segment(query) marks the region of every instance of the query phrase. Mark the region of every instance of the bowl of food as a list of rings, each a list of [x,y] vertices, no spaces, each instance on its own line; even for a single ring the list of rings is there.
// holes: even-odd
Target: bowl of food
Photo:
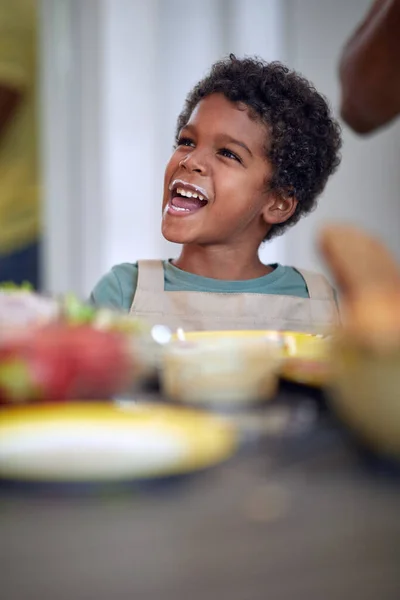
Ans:
[[[29,285],[17,286],[11,283],[0,286],[0,401],[29,401],[37,399],[66,398],[119,394],[123,391],[129,394],[137,387],[158,380],[161,347],[170,339],[171,333],[164,327],[151,327],[143,320],[124,312],[95,306],[81,300],[73,294],[51,297],[34,292]]]
[[[141,374],[141,364],[136,362],[135,356],[132,352],[128,340],[122,335],[114,332],[97,330],[87,325],[68,326],[64,323],[53,323],[40,328],[36,327],[14,337],[8,336],[0,341],[0,404],[19,404],[29,402],[45,402],[70,400],[78,397],[84,399],[100,398],[107,399],[126,391]]]
[[[152,335],[152,328],[143,321],[122,312],[94,307],[77,299],[73,294],[54,299],[41,296],[30,291],[12,288],[0,294],[1,317],[0,322],[0,403],[16,403],[36,401],[69,400],[78,397],[83,399],[108,398],[121,394],[130,394],[134,388],[157,376],[158,356],[161,345],[159,337]]]
[[[282,378],[298,384],[319,387],[325,386],[329,380],[330,372],[330,352],[332,336],[325,333],[315,333],[291,331],[257,330],[217,331],[204,331],[186,332],[179,330],[172,339],[196,342],[210,340],[220,339],[247,340],[248,344],[261,340],[267,340],[272,347],[280,353],[280,361],[279,374]]]
[[[280,346],[278,338],[270,336],[266,333],[250,336],[240,332],[199,332],[199,334],[188,334],[181,339],[176,338],[164,348],[162,359],[161,382],[163,391],[168,398],[188,404],[238,406],[257,404],[272,398],[277,388],[279,368],[282,360]]]
[[[134,381],[135,385],[158,383],[158,373],[162,348],[171,338],[171,332],[164,326],[150,326],[145,320],[124,312],[113,309],[93,306],[80,300],[73,294],[68,294],[60,299],[60,320],[70,326],[87,325],[96,330],[116,334],[124,338],[135,364],[135,376]]]

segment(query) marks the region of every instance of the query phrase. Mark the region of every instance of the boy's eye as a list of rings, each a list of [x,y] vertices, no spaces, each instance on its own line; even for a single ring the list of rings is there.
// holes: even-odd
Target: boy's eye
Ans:
[[[186,137],[182,137],[181,139],[180,137],[177,143],[178,146],[189,146],[193,147],[194,145],[194,143],[192,139]]]
[[[235,160],[240,163],[242,162],[239,156],[229,150],[225,148],[223,148],[219,151],[220,155],[230,159]]]

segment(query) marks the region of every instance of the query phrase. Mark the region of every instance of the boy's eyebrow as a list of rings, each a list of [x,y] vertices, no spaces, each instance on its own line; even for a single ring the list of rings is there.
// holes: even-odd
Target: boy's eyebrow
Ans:
[[[247,145],[243,142],[236,139],[232,137],[227,134],[221,134],[223,135],[218,136],[226,142],[224,143],[230,143],[235,144],[243,148],[248,152],[251,157],[253,157],[253,154]],[[183,127],[181,131],[187,130],[195,132],[195,127],[190,124],[188,124]]]
[[[253,156],[252,152],[244,142],[237,140],[228,135],[224,134],[223,136],[220,136],[224,139],[229,143],[235,144],[245,149],[250,155],[251,156]]]

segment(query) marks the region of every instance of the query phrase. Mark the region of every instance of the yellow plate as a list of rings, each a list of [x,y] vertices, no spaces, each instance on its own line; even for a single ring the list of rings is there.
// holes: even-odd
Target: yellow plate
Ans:
[[[280,374],[283,378],[296,383],[319,387],[325,384],[329,376],[329,363],[328,359],[329,345],[326,336],[312,333],[289,331],[251,330],[240,330],[236,331],[211,331],[183,332],[184,340],[191,341],[211,340],[220,337],[256,339],[267,335],[282,345],[283,359]],[[173,339],[180,339],[180,335],[176,334]]]
[[[147,404],[143,405],[127,404],[123,406],[97,403],[89,404],[76,402],[68,404],[9,407],[0,409],[0,477],[15,480],[50,482],[103,482],[139,480],[181,475],[206,468],[226,459],[233,454],[238,440],[232,427],[222,420],[207,414],[182,408]]]

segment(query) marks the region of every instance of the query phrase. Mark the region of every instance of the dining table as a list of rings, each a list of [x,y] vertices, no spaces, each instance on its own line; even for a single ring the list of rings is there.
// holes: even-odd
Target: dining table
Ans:
[[[239,431],[240,444],[236,453],[224,463],[199,473],[147,482],[65,488],[57,486],[37,487],[20,483],[0,482],[0,599],[5,600],[391,600],[400,599],[400,477],[398,465],[371,451],[340,422],[331,409],[329,399],[321,390],[282,381],[275,397],[262,407],[244,410],[218,411],[218,418],[229,419]],[[142,389],[130,398],[118,398],[116,402],[166,402],[158,389]]]

